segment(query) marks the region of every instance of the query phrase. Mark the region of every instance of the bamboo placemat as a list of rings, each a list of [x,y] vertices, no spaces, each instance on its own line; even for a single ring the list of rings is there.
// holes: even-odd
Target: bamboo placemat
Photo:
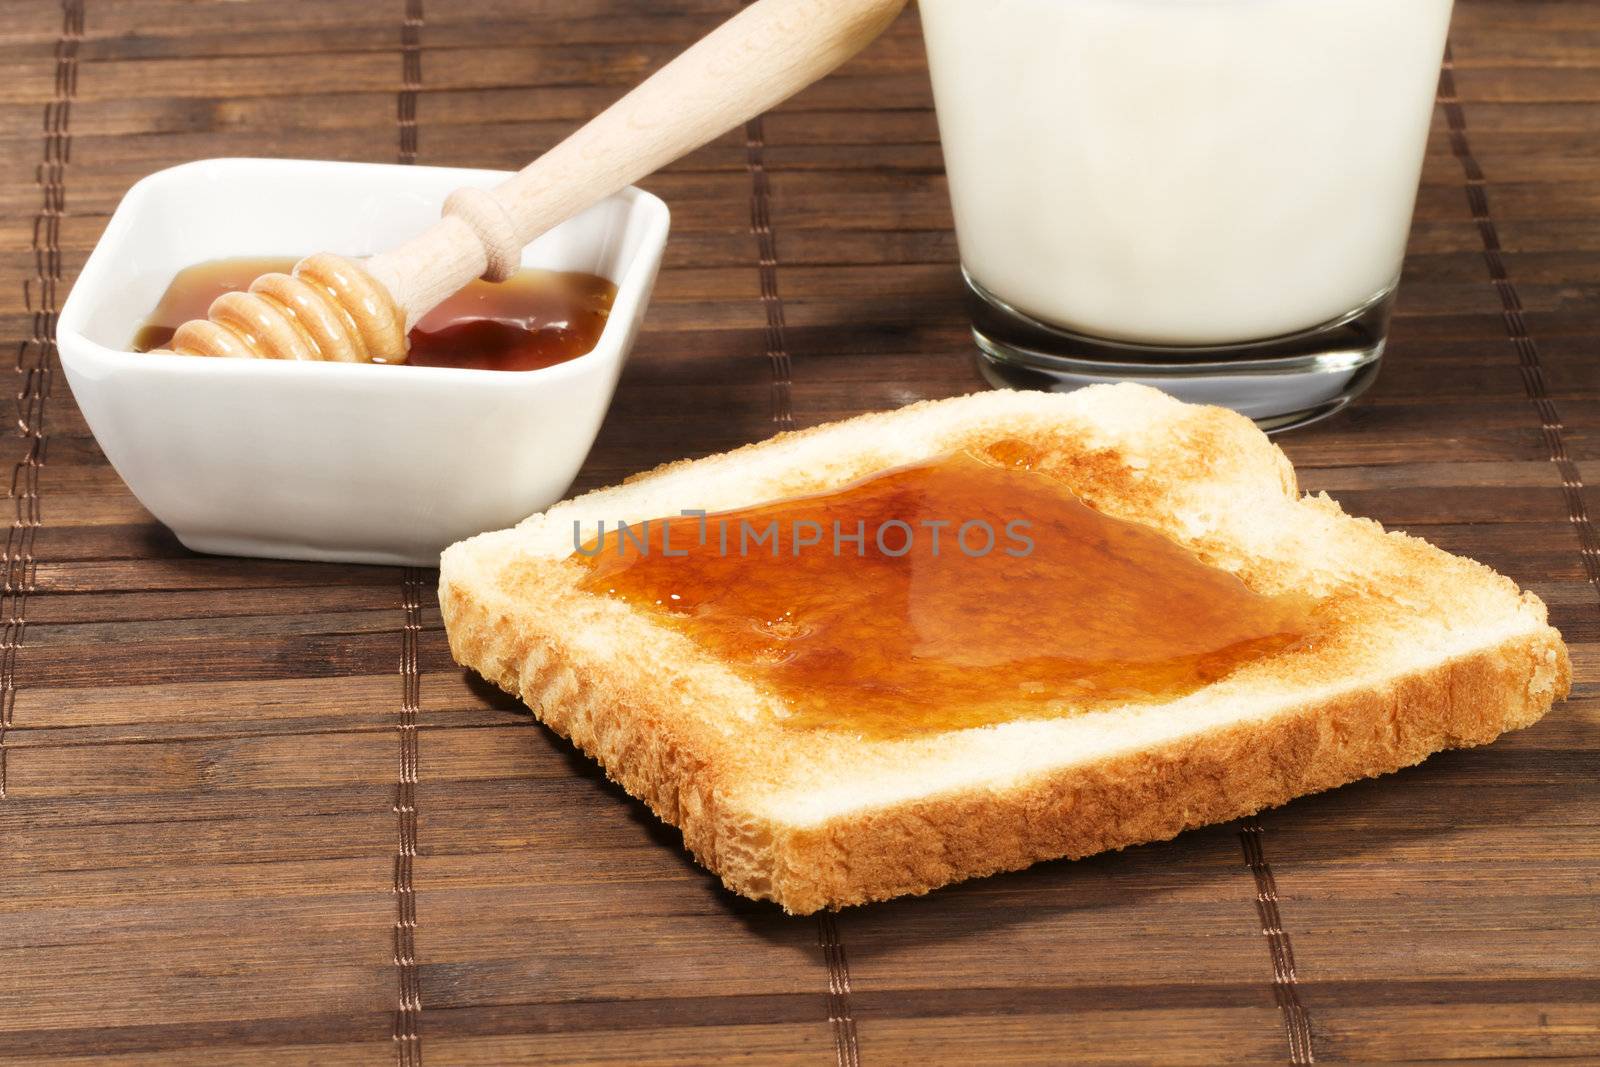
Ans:
[[[0,461],[13,470],[0,657],[0,1062],[182,1063],[1013,1063],[1600,1062],[1600,705],[1596,698],[1600,558],[1586,483],[1600,477],[1600,157],[1600,9],[1586,0],[1461,0],[1389,360],[1379,385],[1351,412],[1282,440],[1310,488],[1502,570],[1546,598],[1577,659],[1577,691],[1545,723],[1502,742],[1157,846],[970,883],[921,898],[801,920],[728,896],[688,861],[669,832],[521,710],[452,667],[432,596],[433,573],[192,557],[138,507],[103,460],[58,374],[52,316],[120,194],[143,173],[192,158],[236,153],[517,167],[730,12],[737,0],[313,0],[206,3],[174,0],[0,3],[0,138],[0,325],[19,349],[16,423]],[[582,485],[840,416],[978,388],[960,307],[950,220],[914,14],[842,73],[647,182],[673,206],[674,232],[652,313]]]

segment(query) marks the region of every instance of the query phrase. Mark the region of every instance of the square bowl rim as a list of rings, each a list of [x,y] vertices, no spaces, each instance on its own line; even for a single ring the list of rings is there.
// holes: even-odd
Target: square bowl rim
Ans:
[[[595,372],[621,356],[626,332],[637,305],[650,296],[652,270],[647,264],[665,245],[670,222],[670,209],[657,195],[630,185],[600,200],[597,204],[619,200],[631,206],[627,228],[643,230],[642,241],[616,282],[617,295],[595,347],[578,357],[538,369],[512,372],[476,368],[405,366],[403,376],[377,364],[263,359],[214,359],[173,354],[138,353],[104,345],[90,338],[81,326],[95,295],[107,282],[116,246],[124,240],[146,198],[191,176],[191,172],[276,169],[298,173],[329,167],[413,174],[419,172],[445,172],[482,177],[509,177],[514,171],[474,168],[349,161],[228,156],[193,160],[152,172],[129,186],[77,277],[56,321],[56,344],[64,368],[85,371],[92,362],[121,372],[173,377],[228,374],[250,378],[263,375],[313,376],[328,382],[352,382],[350,375],[384,373],[384,384],[402,388],[404,378],[431,387],[452,383],[464,386],[529,387]]]

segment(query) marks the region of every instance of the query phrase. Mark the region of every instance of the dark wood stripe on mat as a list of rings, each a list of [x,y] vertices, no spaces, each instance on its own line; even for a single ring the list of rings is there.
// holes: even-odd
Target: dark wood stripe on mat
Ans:
[[[1273,995],[1282,1014],[1288,1040],[1290,1063],[1298,1065],[1314,1063],[1310,1017],[1299,998],[1293,952],[1289,936],[1284,928],[1274,876],[1265,854],[1265,832],[1256,818],[1250,817],[1240,828],[1239,835],[1245,862],[1252,872],[1256,890],[1255,902],[1262,933],[1268,944],[1273,971]]]
[[[770,181],[765,162],[765,139],[764,116],[758,114],[747,122],[745,131],[747,167],[751,179],[750,228],[757,241],[761,300],[766,316],[766,352],[772,367],[771,404],[773,420],[781,430],[794,427],[792,399],[791,361],[787,346],[783,303],[778,286],[778,264],[775,237],[771,222]]]
[[[0,590],[0,753],[0,800],[7,795],[7,729],[13,725],[16,700],[16,664],[26,633],[28,597],[34,591],[36,574],[35,543],[42,520],[39,473],[47,457],[48,435],[46,411],[54,377],[55,330],[62,277],[61,224],[66,202],[66,177],[71,155],[71,103],[77,91],[79,46],[84,32],[84,0],[63,0],[61,30],[54,48],[54,94],[43,110],[41,160],[35,173],[41,200],[32,224],[31,248],[34,271],[23,283],[23,300],[31,322],[30,336],[19,344],[16,365],[19,379],[16,426],[22,448],[8,487],[16,511],[5,542],[3,586]]]
[[[394,808],[397,821],[398,840],[394,864],[393,890],[396,903],[395,956],[398,984],[398,1001],[393,1031],[398,1067],[420,1067],[424,1060],[421,1033],[422,995],[416,944],[417,918],[414,863],[418,848],[418,797],[420,746],[418,716],[422,705],[418,645],[422,627],[422,602],[429,585],[425,570],[408,566],[402,573],[401,587],[404,618],[400,667],[402,691],[398,723],[399,771]],[[397,98],[398,162],[414,165],[418,150],[417,98],[422,82],[421,32],[424,24],[423,0],[406,0],[401,30],[402,86]]]
[[[1482,245],[1482,255],[1491,283],[1499,299],[1505,333],[1516,354],[1523,387],[1538,416],[1542,436],[1549,459],[1558,469],[1568,518],[1578,538],[1581,561],[1587,581],[1600,594],[1600,540],[1587,512],[1581,472],[1567,450],[1562,419],[1548,390],[1538,346],[1530,333],[1520,295],[1508,272],[1499,231],[1492,213],[1485,174],[1472,150],[1464,111],[1457,91],[1453,48],[1447,48],[1445,63],[1440,76],[1440,96],[1448,126],[1451,151],[1461,166],[1468,205]]]
[[[849,967],[837,920],[833,913],[823,912],[817,919],[819,940],[828,970],[829,987],[827,1004],[829,1021],[833,1032],[837,1067],[858,1067],[860,1062],[855,1020],[851,1008],[851,995]]]
[[[398,1002],[394,1026],[397,1060],[401,1067],[420,1067],[422,1056],[420,1021],[422,1002],[416,945],[417,913],[414,880],[414,863],[418,848],[418,817],[419,745],[420,677],[417,646],[422,627],[421,606],[426,585],[423,572],[408,567],[402,582],[404,620],[401,659],[402,695],[399,717],[399,773],[394,807],[398,837],[394,866],[393,890],[396,902],[395,955],[398,983]]]
[[[417,96],[422,80],[421,51],[421,33],[424,22],[423,0],[405,0],[405,9],[401,29],[402,63],[402,88],[397,97],[397,119],[399,130],[398,162],[409,164],[416,162],[418,147]]]

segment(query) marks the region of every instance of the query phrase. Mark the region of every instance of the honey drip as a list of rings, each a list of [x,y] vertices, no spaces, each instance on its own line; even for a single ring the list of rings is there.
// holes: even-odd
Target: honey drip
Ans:
[[[655,520],[643,539],[636,523],[625,538],[612,528],[574,555],[588,568],[582,587],[655,612],[789,706],[789,726],[890,738],[1026,719],[1063,717],[1118,704],[1172,700],[1303,641],[1313,630],[1309,597],[1262,595],[1153,528],[1104,515],[1081,502],[1058,477],[1033,470],[1029,446],[1010,441],[874,475],[838,490],[711,516]],[[746,525],[759,533],[776,520],[778,537],[752,548]],[[844,534],[865,533],[863,547],[846,540],[834,556],[834,522]],[[961,524],[982,522],[995,534],[988,553],[975,555],[989,541],[976,524],[958,541]],[[823,528],[817,544],[810,525],[789,536],[796,519]],[[945,520],[936,553],[929,521]]]
[[[609,280],[592,274],[524,269],[502,283],[474,281],[422,318],[410,332],[406,365],[515,371],[539,369],[576,358],[594,349],[607,320],[617,289]],[[180,271],[134,339],[132,349],[142,353],[167,346],[182,323],[204,318],[214,299],[225,293],[243,291],[260,275],[288,272],[297,260],[290,257],[243,257],[209,261]]]

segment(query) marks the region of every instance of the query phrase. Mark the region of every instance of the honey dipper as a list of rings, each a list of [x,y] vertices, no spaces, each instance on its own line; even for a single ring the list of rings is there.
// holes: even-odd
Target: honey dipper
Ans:
[[[407,333],[419,318],[476,277],[502,282],[518,269],[522,248],[546,230],[798,92],[850,58],[889,25],[907,0],[757,0],[681,54],[583,127],[494,189],[460,188],[446,198],[441,220],[405,243],[361,261],[321,252],[302,259],[289,275],[271,272],[255,280],[247,291],[226,292],[210,305],[207,319],[188,321],[177,330],[167,350],[189,355],[358,362],[403,358]]]

